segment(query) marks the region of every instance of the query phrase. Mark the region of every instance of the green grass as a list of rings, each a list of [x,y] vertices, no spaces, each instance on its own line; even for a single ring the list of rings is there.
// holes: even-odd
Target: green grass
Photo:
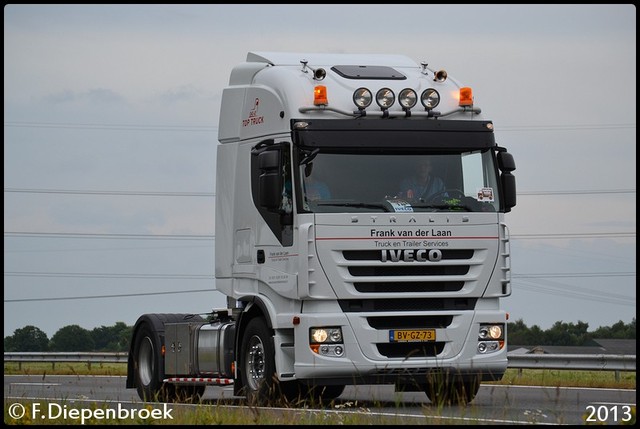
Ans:
[[[523,370],[515,369],[508,369],[501,381],[487,384],[510,385],[520,385],[543,386],[566,387],[612,388],[629,389],[636,389],[636,373],[629,371],[619,372],[616,378],[616,371],[549,370],[527,369]]]

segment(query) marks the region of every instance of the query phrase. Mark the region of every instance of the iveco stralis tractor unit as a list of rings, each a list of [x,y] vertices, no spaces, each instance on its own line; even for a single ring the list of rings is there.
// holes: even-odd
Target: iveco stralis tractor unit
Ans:
[[[507,313],[500,308],[500,299],[511,294],[509,233],[503,216],[516,205],[514,158],[495,141],[493,121],[483,117],[471,91],[440,70],[398,55],[302,54],[252,51],[245,62],[233,68],[222,98],[217,149],[215,235],[215,289],[227,296],[228,307],[203,314],[144,314],[137,320],[132,338],[127,383],[146,400],[194,400],[209,385],[233,385],[234,394],[264,405],[276,400],[333,399],[341,395],[346,385],[393,384],[402,391],[424,391],[433,403],[468,403],[474,398],[482,381],[501,379],[507,367]],[[432,177],[406,182],[425,163],[431,163]]]

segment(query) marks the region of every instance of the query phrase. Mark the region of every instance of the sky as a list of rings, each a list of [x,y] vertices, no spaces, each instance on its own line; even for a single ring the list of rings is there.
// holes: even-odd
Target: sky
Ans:
[[[497,143],[511,151],[516,161],[517,206],[505,216],[511,234],[512,294],[501,303],[513,321],[547,330],[557,322],[587,323],[590,331],[619,322],[631,323],[636,314],[636,8],[632,4],[544,5],[335,5],[256,4],[184,5],[5,5],[4,15],[4,337],[32,324],[51,336],[68,324],[90,329],[122,322],[131,325],[144,313],[203,313],[226,306],[225,296],[215,290],[214,263],[215,223],[215,164],[221,95],[233,66],[243,62],[250,51],[402,54],[447,73],[474,90],[474,102],[494,124]]]

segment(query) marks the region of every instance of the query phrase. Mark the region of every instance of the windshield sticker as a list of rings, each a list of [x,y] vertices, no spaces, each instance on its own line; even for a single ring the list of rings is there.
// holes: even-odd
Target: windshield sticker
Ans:
[[[390,205],[394,212],[412,212],[414,211],[410,203],[407,202],[403,200],[399,200],[395,199],[396,200],[386,200],[389,205]]]
[[[483,202],[492,202],[494,201],[494,197],[493,188],[479,188],[477,192],[477,200]]]

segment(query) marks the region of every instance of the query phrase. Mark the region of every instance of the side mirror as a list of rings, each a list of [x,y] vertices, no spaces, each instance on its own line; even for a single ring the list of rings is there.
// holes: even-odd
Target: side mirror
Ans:
[[[504,172],[501,176],[503,192],[503,199],[505,207],[505,212],[509,212],[516,204],[516,182],[515,177],[509,172]]]
[[[514,171],[516,168],[514,159],[512,155],[506,151],[502,151],[497,154],[498,165],[501,171],[508,172]]]

